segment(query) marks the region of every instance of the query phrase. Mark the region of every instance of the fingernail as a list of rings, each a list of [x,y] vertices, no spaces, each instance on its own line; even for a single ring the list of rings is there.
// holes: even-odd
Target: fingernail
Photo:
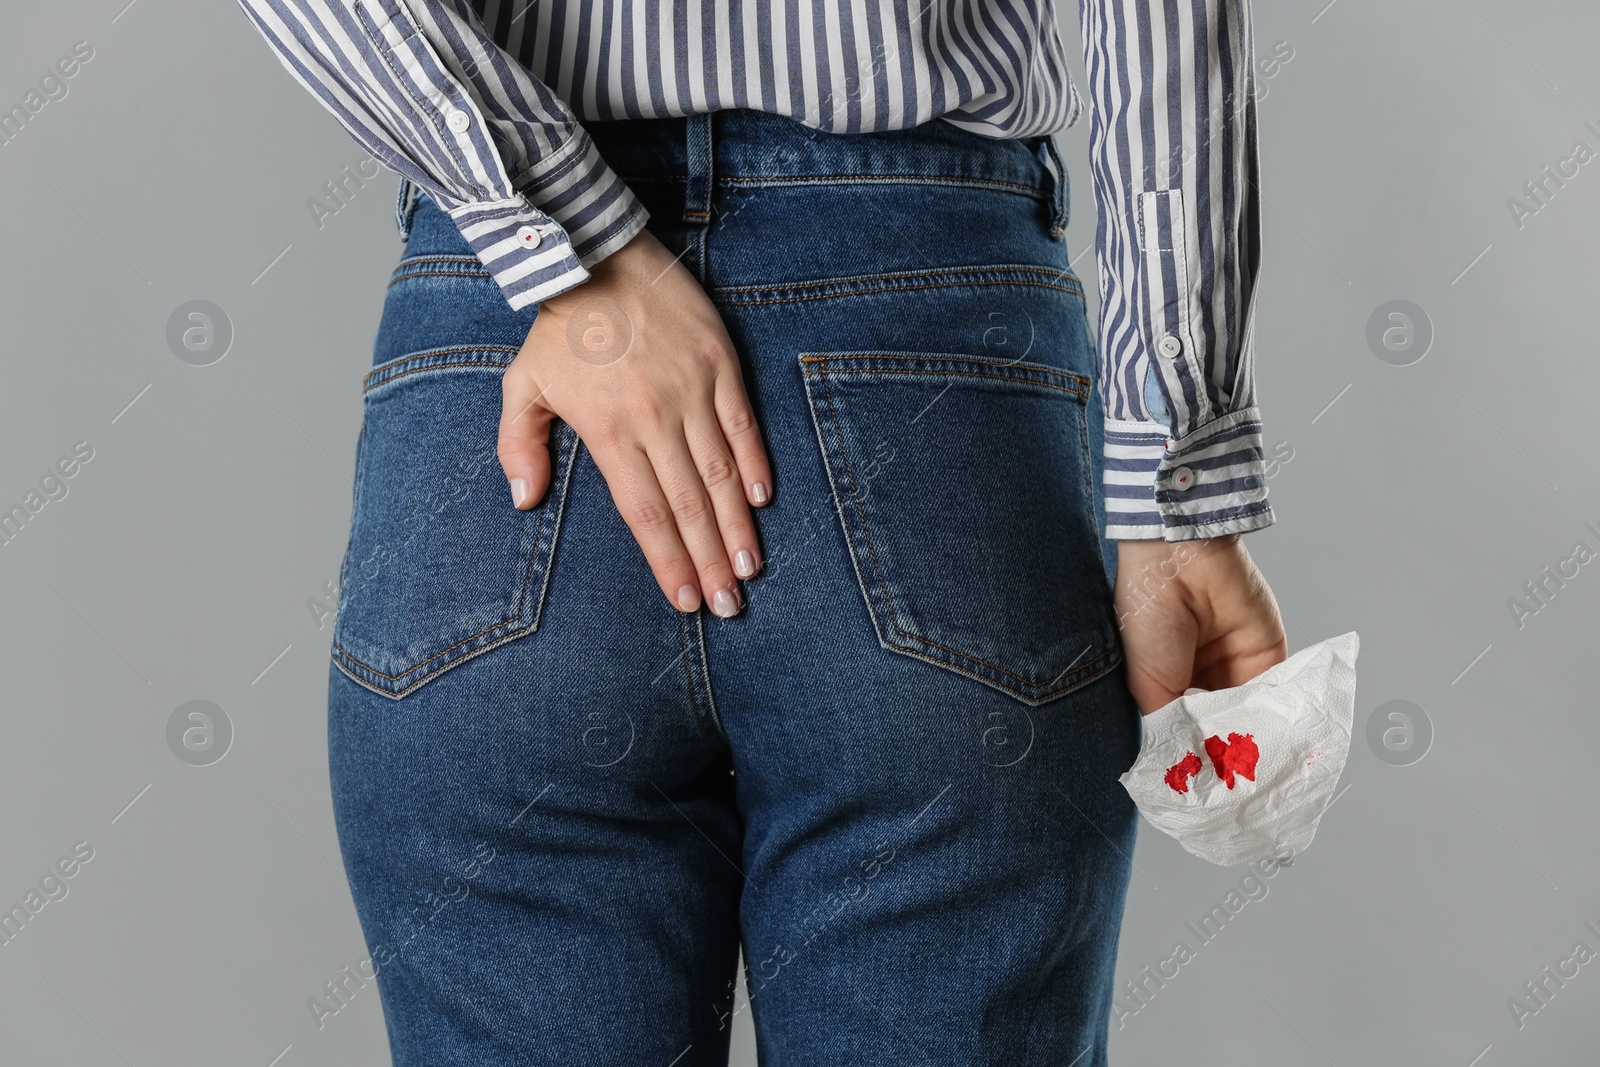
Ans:
[[[516,507],[521,508],[526,498],[528,491],[527,480],[518,477],[510,479],[510,490]]]
[[[684,585],[679,590],[677,596],[677,603],[680,610],[687,613],[695,611],[699,605],[699,595],[694,586]]]
[[[756,564],[752,553],[747,550],[741,550],[735,554],[734,569],[740,578],[751,578],[756,572]]]
[[[764,504],[768,499],[768,490],[764,483],[757,482],[752,484],[752,496],[756,504]]]
[[[718,589],[712,597],[712,610],[718,617],[727,618],[736,614],[738,610],[738,603],[733,593],[726,589]]]

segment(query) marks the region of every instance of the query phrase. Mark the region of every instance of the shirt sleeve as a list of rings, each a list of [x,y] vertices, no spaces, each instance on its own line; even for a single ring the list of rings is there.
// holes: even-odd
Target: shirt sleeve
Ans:
[[[424,190],[451,218],[517,310],[586,282],[591,266],[628,242],[644,226],[649,214],[627,186],[605,165],[588,135],[561,100],[494,41],[466,0],[237,0],[286,68],[377,159]]]
[[[1091,170],[1099,217],[1096,244],[1102,302],[1097,334],[1102,397],[1105,407],[1105,489],[1108,539],[1188,540],[1256,530],[1275,521],[1267,499],[1261,425],[1254,387],[1252,330],[1260,246],[1255,86],[1249,0],[1079,0],[1091,110]]]

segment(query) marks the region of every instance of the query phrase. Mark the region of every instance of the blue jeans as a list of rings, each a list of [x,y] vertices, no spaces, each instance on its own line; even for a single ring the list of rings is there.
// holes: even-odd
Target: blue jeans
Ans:
[[[600,152],[653,212],[652,233],[678,253],[717,303],[737,348],[776,475],[771,503],[755,513],[767,561],[736,618],[680,613],[666,602],[583,443],[557,422],[552,489],[536,509],[516,511],[495,456],[501,377],[537,312],[514,312],[447,217],[423,195],[400,213],[408,238],[388,294],[365,391],[353,517],[330,673],[329,744],[338,836],[398,1065],[724,1065],[733,1016],[752,1010],[763,1065],[1104,1065],[1115,953],[1135,839],[1136,810],[1117,779],[1138,753],[1140,717],[1124,683],[1097,495],[1100,424],[1084,298],[1062,237],[1067,195],[1043,140],[988,140],[940,122],[889,134],[825,135],[773,115],[731,110],[708,117],[591,124]],[[734,970],[742,945],[750,1000],[734,1002]]]

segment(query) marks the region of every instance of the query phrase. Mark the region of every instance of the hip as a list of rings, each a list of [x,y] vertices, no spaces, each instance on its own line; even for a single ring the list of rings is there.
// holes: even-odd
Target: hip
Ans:
[[[728,111],[711,116],[590,124],[601,153],[651,210],[650,230],[691,267],[718,307],[736,347],[775,471],[774,501],[757,515],[767,568],[748,588],[751,608],[774,621],[773,642],[815,628],[828,609],[811,594],[840,578],[854,585],[866,623],[853,637],[949,671],[1027,705],[1051,701],[1105,675],[1119,664],[1099,495],[1100,407],[1091,401],[1095,359],[1082,290],[1059,232],[1066,198],[1042,141],[986,139],[940,123],[884,134],[828,135],[770,115]],[[367,385],[354,521],[344,583],[367,594],[364,607],[341,615],[335,658],[358,682],[399,697],[443,670],[538,626],[561,526],[604,513],[565,498],[577,478],[559,477],[548,500],[528,514],[512,510],[494,469],[499,374],[515,356],[538,310],[513,311],[446,215],[423,196],[407,216],[406,247],[389,289]],[[588,469],[581,442],[557,424],[558,470]]]

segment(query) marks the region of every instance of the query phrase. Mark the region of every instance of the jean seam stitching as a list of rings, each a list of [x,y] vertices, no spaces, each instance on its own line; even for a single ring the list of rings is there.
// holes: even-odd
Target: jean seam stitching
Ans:
[[[702,613],[696,612],[695,617],[696,634],[699,650],[699,667],[703,676],[702,681],[705,691],[705,700],[707,716],[717,736],[731,753],[731,743],[726,734],[717,709],[709,668],[709,661],[705,644],[704,618]]]
[[[406,280],[425,277],[476,278],[493,278],[487,268],[472,269],[463,264],[463,269],[457,270],[410,270],[403,273],[394,273],[387,284],[386,289]]]
[[[1080,288],[1014,279],[994,279],[988,280],[969,279],[963,280],[920,285],[885,285],[874,287],[844,288],[836,292],[819,293],[807,296],[738,300],[726,299],[720,296],[720,291],[712,293],[714,303],[725,306],[753,306],[805,302],[879,294],[889,292],[906,292],[924,290],[958,288],[969,286],[989,286],[1002,285],[1046,288],[1082,297],[1084,293]],[[803,283],[792,288],[802,288]]]
[[[706,726],[697,695],[697,688],[687,632],[688,621],[687,617],[688,613],[678,612],[677,618],[682,660],[684,664],[684,674],[691,714],[698,733],[703,737],[707,736]]]
[[[332,643],[334,662],[350,675],[352,666],[379,678],[395,682],[414,674],[463,645],[495,630],[527,618],[526,624],[512,628],[465,656],[456,656],[444,665],[427,670],[413,682],[396,691],[376,690],[390,696],[403,696],[451,667],[536,630],[539,624],[553,560],[577,449],[569,445],[567,459],[562,465],[561,487],[553,508],[545,511],[535,532],[534,545],[527,564],[522,585],[518,590],[516,614],[464,638],[402,672],[390,675],[361,661],[336,640]],[[530,609],[525,602],[535,566],[543,558],[543,576],[535,602]],[[353,678],[372,688],[370,681],[351,674]],[[564,425],[557,433],[570,429]]]
[[[1071,281],[1081,293],[1081,281],[1072,271],[1045,265],[1026,263],[979,263],[896,271],[890,271],[787,282],[774,282],[749,285],[715,287],[714,292],[720,294],[739,294],[761,292],[776,292],[792,289],[823,288],[875,281],[929,279],[944,277],[957,284],[965,283],[991,275],[1039,275]],[[1010,280],[995,278],[982,280]]]
[[[491,363],[467,362],[446,362],[411,368],[391,375],[363,387],[364,394],[406,377],[443,369],[469,369],[493,371],[499,369],[503,369],[503,365]]]
[[[998,376],[1005,380],[1044,385],[1049,383],[1035,380],[1033,376],[1048,378],[1052,376],[1066,380],[1086,391],[1092,386],[1092,379],[1087,375],[1021,359],[1001,360],[964,353],[912,352],[885,349],[802,353],[799,360],[803,364],[853,363],[875,361],[904,361],[947,365],[945,370],[926,372],[894,370],[833,370],[832,373],[926,373],[960,375],[978,373],[960,369],[958,365],[974,365],[1000,371],[1014,371],[1023,373]]]
[[[1108,649],[1080,666],[1076,662],[1053,677],[1042,681],[1032,681],[976,656],[956,650],[906,630],[900,625],[890,598],[880,590],[876,597],[864,587],[863,592],[866,596],[870,610],[874,600],[881,600],[888,623],[900,637],[946,652],[955,657],[1005,675],[1041,695],[1072,673],[1081,673],[1116,650]],[[831,389],[827,369],[815,373],[822,379],[826,401],[834,428],[838,451],[842,460],[858,528],[866,543],[877,583],[881,588],[886,582],[871,533],[861,509],[861,503],[848,453],[843,446],[844,439]],[[1014,692],[1003,683],[997,683],[1008,692]]]
[[[475,256],[455,253],[426,253],[406,257],[397,263],[396,270],[410,264],[428,262],[459,262],[465,264],[473,264],[482,268],[482,261]]]
[[[521,350],[510,346],[487,344],[459,346],[425,350],[411,353],[386,362],[370,370],[363,378],[363,383],[402,366],[409,361],[421,361],[441,356],[478,352],[516,355]],[[473,367],[483,366],[490,368],[505,366],[492,362],[485,363],[467,363],[463,365]]]
[[[499,628],[522,621],[525,609],[523,605],[532,576],[534,566],[541,554],[540,547],[544,539],[544,527],[548,519],[549,511],[540,516],[540,522],[535,531],[534,544],[524,571],[524,576],[513,606],[513,613],[508,617],[465,637],[405,670],[393,675],[385,673],[360,660],[348,651],[342,643],[335,641],[333,646],[353,664],[379,677],[393,681],[414,674],[430,663],[448,654],[457,648]]]
[[[929,184],[1014,190],[1033,199],[1048,201],[1050,196],[1035,185],[1009,181],[955,175],[880,173],[806,175],[798,176],[772,175],[742,175],[717,178],[720,183],[749,185],[764,184],[776,187],[800,185],[841,184],[847,182],[889,184]]]
[[[856,369],[858,370],[832,370],[823,373],[838,375],[861,374],[875,374],[894,377],[905,376],[927,376],[945,378],[966,378],[999,381],[1018,386],[1031,386],[1057,392],[1079,400],[1085,400],[1088,391],[1080,391],[1061,385],[1010,376],[951,370],[937,371]]]

